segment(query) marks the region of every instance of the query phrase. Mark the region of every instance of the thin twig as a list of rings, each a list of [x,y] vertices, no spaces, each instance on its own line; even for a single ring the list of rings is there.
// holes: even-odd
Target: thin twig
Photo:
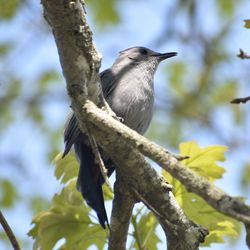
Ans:
[[[13,232],[7,221],[1,211],[0,212],[0,222],[4,230],[10,241],[12,245],[14,250],[19,250],[21,249]]]
[[[95,156],[95,158],[98,164],[103,177],[107,185],[111,192],[113,192],[113,190],[107,174],[107,170],[102,159],[98,146],[95,139],[93,135],[88,131],[89,140],[91,145],[91,147]]]
[[[236,98],[230,101],[230,103],[235,104],[245,103],[250,100],[250,96],[246,96],[248,97],[238,98]]]
[[[242,59],[250,59],[250,55],[245,52],[241,49],[240,50],[240,51],[238,55],[237,56]]]
[[[152,212],[158,217],[164,219],[164,218],[153,206],[148,203],[136,189],[132,187],[132,189],[137,199],[138,199],[144,203],[151,211]]]

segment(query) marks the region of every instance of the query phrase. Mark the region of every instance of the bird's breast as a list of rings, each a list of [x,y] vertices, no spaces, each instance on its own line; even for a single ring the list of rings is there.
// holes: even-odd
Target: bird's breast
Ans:
[[[107,101],[117,116],[124,118],[124,123],[131,128],[139,133],[144,134],[149,126],[152,118],[154,100],[154,96],[153,85],[145,84],[145,82],[139,81],[138,80],[134,82],[131,81],[127,82],[120,82],[116,87],[112,94],[108,97]]]

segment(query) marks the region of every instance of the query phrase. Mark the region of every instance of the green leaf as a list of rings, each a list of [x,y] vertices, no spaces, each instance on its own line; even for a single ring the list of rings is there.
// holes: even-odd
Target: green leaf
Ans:
[[[70,153],[62,159],[62,153],[60,153],[55,157],[54,162],[56,166],[55,169],[55,175],[57,179],[61,181],[61,183],[66,183],[70,180],[76,177],[78,173],[79,165],[75,157],[72,153]]]
[[[55,195],[52,202],[52,207],[47,211],[41,213],[34,218],[32,222],[34,226],[28,233],[35,241],[34,245],[34,249],[46,250],[51,249],[61,240],[64,238],[65,242],[61,249],[86,249],[92,245],[96,245],[98,249],[102,249],[106,241],[107,233],[101,226],[92,223],[88,214],[90,210],[84,203],[80,193],[76,190],[75,185],[76,185],[75,181],[71,181],[62,189],[61,193]]]
[[[216,2],[219,8],[220,12],[222,15],[227,17],[232,16],[235,10],[235,3],[237,3],[233,0],[220,0],[216,1]]]
[[[166,73],[167,71],[169,76],[170,74],[169,84],[171,85],[171,89],[175,91],[178,96],[182,96],[187,93],[187,86],[183,83],[185,83],[184,77],[187,73],[188,71],[187,66],[188,65],[183,62],[179,61],[180,62],[173,62],[169,65],[166,68]]]
[[[40,89],[41,92],[43,93],[48,86],[52,83],[54,83],[58,82],[60,78],[59,73],[55,70],[52,70],[43,72],[42,73],[39,77],[37,81],[39,85]]]
[[[244,27],[249,29],[250,27],[250,19],[246,20],[244,20],[245,24]]]
[[[214,91],[211,95],[210,97],[212,101],[212,103],[217,105],[220,104],[228,104],[229,100],[233,99],[236,95],[237,89],[238,89],[238,85],[237,81],[233,80],[231,80],[217,86]]]
[[[49,204],[48,199],[47,201],[44,197],[38,196],[33,196],[28,200],[29,204],[29,205],[32,210],[34,214],[36,214],[48,208],[49,208]]]
[[[237,222],[230,218],[218,212],[213,208],[204,200],[198,196],[189,192],[188,193],[184,187],[182,190],[182,200],[180,205],[184,210],[187,216],[197,223],[202,225],[209,230],[209,234],[206,238],[204,245],[208,245],[214,242],[224,242],[223,237],[228,236],[236,238],[238,234],[237,229]],[[179,192],[180,195],[180,189]]]
[[[135,240],[132,249],[139,249],[137,250],[144,249],[157,250],[157,244],[161,242],[159,238],[156,233],[156,227],[158,223],[155,217],[152,213],[147,211],[142,216],[140,212],[135,215],[132,216],[132,224],[134,228],[133,236]],[[137,223],[137,221],[139,217],[139,221]]]
[[[247,162],[243,167],[243,172],[241,178],[241,185],[245,188],[247,188],[250,184],[250,162]]]
[[[2,179],[1,181],[0,179],[0,206],[3,207],[8,208],[12,206],[18,197],[17,191],[14,185],[10,181],[6,179]]]
[[[19,7],[20,7],[21,1],[19,0],[7,0],[9,1],[4,0],[0,0],[0,7],[1,5],[0,12],[0,19],[9,19],[13,17],[16,13]]]
[[[224,241],[224,239],[223,239],[225,235],[230,236],[235,239],[238,236],[239,232],[237,227],[235,224],[239,222],[233,221],[229,221],[232,219],[228,218],[228,220],[219,222],[216,224],[214,229],[210,231],[209,235],[206,238],[206,242],[202,245],[209,245],[209,244],[214,242],[223,243]]]
[[[9,96],[13,99],[18,97],[20,94],[22,88],[22,84],[20,79],[15,78],[11,77],[12,78],[8,79],[9,81],[8,85],[7,94]]]
[[[42,123],[43,125],[44,118],[43,114],[38,103],[32,102],[27,106],[27,116],[31,117],[32,119],[41,125]]]
[[[13,42],[9,41],[8,42],[0,43],[0,54],[1,56],[5,55],[12,50],[13,50],[14,45]]]
[[[187,191],[185,187],[177,180],[164,171],[163,174],[171,185],[173,185],[173,193],[188,217],[196,223],[203,226],[209,230],[209,235],[206,237],[204,245],[208,246],[212,243],[224,242],[224,237],[228,236],[234,238],[238,236],[239,226],[238,222],[220,213],[208,204],[207,202],[197,195]],[[222,167],[218,166],[216,162],[225,160],[224,153],[227,149],[227,147],[218,145],[201,148],[195,141],[180,143],[180,155],[188,155],[190,158],[182,162],[187,166],[191,168],[194,171],[213,182],[216,179],[221,178],[225,170]]]
[[[106,184],[106,182],[102,187],[105,200],[112,200],[114,196],[113,192],[110,190]]]
[[[192,142],[186,142],[179,145],[181,155],[186,155],[190,158],[182,162],[184,164],[202,176],[207,178],[211,181],[222,177],[222,176],[225,171],[226,170],[215,162],[220,161],[224,161],[225,159],[224,154],[227,149],[227,147],[226,146],[218,145],[208,146],[204,148],[200,148],[196,142],[194,141],[190,141]]]
[[[71,180],[75,178],[78,174],[79,168],[79,163],[78,163],[74,154],[70,153],[65,157],[62,160],[62,153],[60,153],[55,157],[54,162],[56,166],[55,169],[55,175],[57,179],[61,181],[61,183],[66,183]],[[105,183],[102,187],[105,199],[105,200],[109,200],[113,199],[113,194],[107,186]]]
[[[92,7],[92,12],[93,10],[95,20],[97,25],[102,28],[106,25],[113,24],[117,24],[120,20],[119,14],[117,8],[117,1],[115,0],[88,0],[86,5]]]

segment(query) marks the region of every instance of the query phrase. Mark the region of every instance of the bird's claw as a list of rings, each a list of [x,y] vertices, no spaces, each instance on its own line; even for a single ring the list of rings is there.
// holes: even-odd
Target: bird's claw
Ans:
[[[107,113],[115,119],[123,123],[124,121],[124,119],[123,118],[116,115],[115,113],[110,107],[106,101],[105,102],[105,106],[102,107],[102,110],[106,111]]]
[[[116,119],[122,123],[124,123],[124,119],[122,117],[116,116],[115,119]]]

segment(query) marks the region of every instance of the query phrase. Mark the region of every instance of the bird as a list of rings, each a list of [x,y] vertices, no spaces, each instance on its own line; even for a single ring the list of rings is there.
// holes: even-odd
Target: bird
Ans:
[[[154,76],[160,62],[168,58],[176,56],[176,52],[159,53],[145,47],[139,46],[135,46],[124,50],[120,52],[118,57],[111,67],[100,73],[101,84],[104,97],[106,101],[114,112],[117,117],[121,118],[122,122],[130,128],[142,135],[146,132],[152,119],[154,100]],[[70,116],[66,123],[64,133],[64,137],[65,147],[63,157],[67,155],[74,144],[74,150],[80,165],[77,181],[77,188],[81,193],[87,204],[96,212],[100,225],[105,229],[109,224],[104,202],[102,187],[104,180],[99,167],[95,160],[95,156],[90,145],[88,136],[80,131],[76,118],[72,110]],[[115,171],[115,165],[113,162],[101,148],[100,151],[105,165],[107,169],[108,178]]]

